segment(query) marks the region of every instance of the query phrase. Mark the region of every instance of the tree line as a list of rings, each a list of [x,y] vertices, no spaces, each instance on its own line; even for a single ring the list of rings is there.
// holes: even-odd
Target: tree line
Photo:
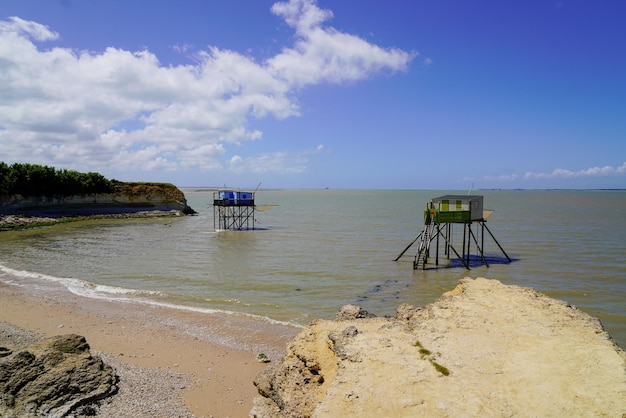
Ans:
[[[0,161],[0,194],[19,194],[25,196],[77,195],[99,193],[109,193],[115,191],[115,180],[109,180],[100,174],[95,172],[81,173],[77,171],[64,169],[57,170],[53,167],[31,164],[16,163],[9,165]]]

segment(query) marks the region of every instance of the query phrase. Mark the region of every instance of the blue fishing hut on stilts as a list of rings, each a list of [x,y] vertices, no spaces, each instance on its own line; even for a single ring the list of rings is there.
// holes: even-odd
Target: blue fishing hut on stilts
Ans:
[[[444,255],[449,259],[451,250],[466,268],[470,270],[470,257],[472,242],[480,255],[481,264],[489,265],[484,252],[484,234],[486,230],[510,263],[511,260],[487,226],[486,221],[493,211],[483,209],[483,195],[447,195],[435,198],[428,203],[424,212],[424,226],[422,231],[404,250],[394,261],[398,261],[409,249],[412,245],[419,241],[418,249],[413,262],[413,269],[425,269],[430,258],[434,239],[435,243],[434,251],[435,265],[439,265],[440,238],[442,242]],[[452,243],[458,244],[459,239],[453,236],[453,225],[462,225],[462,241],[460,253]],[[476,225],[476,232],[471,228]]]
[[[248,192],[228,190],[214,191],[213,209],[214,207],[214,228],[217,230],[246,230],[255,229],[255,192]]]

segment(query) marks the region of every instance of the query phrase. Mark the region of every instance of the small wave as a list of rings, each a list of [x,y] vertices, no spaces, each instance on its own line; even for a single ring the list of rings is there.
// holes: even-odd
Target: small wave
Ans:
[[[242,312],[210,308],[196,307],[152,300],[146,299],[132,299],[133,302],[138,302],[154,306],[183,311],[207,314],[219,314],[232,315],[244,317],[274,325],[292,326],[294,327],[301,328],[304,326],[288,321],[280,321],[268,317],[252,314]]]
[[[101,285],[88,281],[79,279],[58,277],[39,273],[13,269],[5,266],[0,265],[0,277],[5,281],[13,284],[28,285],[28,283],[19,283],[18,279],[34,279],[37,281],[45,281],[60,284],[69,291],[80,296],[95,297],[100,294],[107,295],[144,295],[157,296],[162,294],[161,292],[142,290],[131,289],[113,286]]]
[[[113,286],[102,285],[87,281],[73,278],[63,278],[39,273],[13,269],[0,264],[0,280],[10,285],[25,287],[31,287],[34,283],[28,282],[28,278],[37,283],[47,282],[60,285],[68,291],[78,296],[94,299],[148,305],[183,311],[207,314],[215,314],[236,315],[275,325],[293,326],[300,328],[303,326],[292,322],[275,320],[268,317],[240,312],[227,310],[190,306],[158,301],[149,297],[163,297],[168,296],[162,292],[131,289]]]

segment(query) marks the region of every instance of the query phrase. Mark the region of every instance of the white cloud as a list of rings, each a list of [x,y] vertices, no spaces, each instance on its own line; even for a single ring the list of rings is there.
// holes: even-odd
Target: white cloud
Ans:
[[[277,78],[284,79],[290,86],[300,86],[324,82],[337,83],[357,81],[366,78],[373,73],[386,69],[392,71],[404,71],[417,53],[410,53],[397,49],[383,49],[355,36],[343,33],[331,28],[322,28],[322,23],[332,17],[332,12],[319,9],[314,2],[307,0],[293,0],[288,3],[277,3],[271,8],[274,13],[285,18],[286,22],[296,30],[297,39],[294,48],[286,48],[278,55],[268,60],[268,67],[275,73]]]
[[[478,180],[482,181],[490,183],[488,184],[514,182],[524,180],[530,181],[537,180],[556,180],[590,178],[594,178],[626,175],[626,161],[621,166],[615,167],[607,165],[602,167],[593,167],[576,171],[558,168],[549,173],[533,172],[527,172],[523,175],[519,175],[514,173],[489,175],[483,176]],[[472,182],[476,181],[473,177],[465,177],[462,182]]]
[[[238,155],[231,158],[228,164],[230,170],[239,174],[244,172],[261,174],[264,173],[276,173],[280,174],[293,173],[302,173],[306,171],[309,155],[317,154],[323,151],[323,145],[318,145],[314,150],[310,150],[293,153],[282,151],[262,154],[254,157],[243,158]]]
[[[626,161],[620,167],[614,167],[607,165],[603,167],[594,167],[576,171],[558,168],[549,173],[542,173],[528,172],[524,174],[524,179],[562,179],[588,177],[602,177],[626,174]]]
[[[238,160],[223,161],[229,146],[263,138],[262,132],[248,129],[248,119],[270,117],[281,119],[299,115],[299,109],[293,97],[300,87],[311,84],[353,82],[367,78],[381,71],[405,71],[414,55],[395,49],[383,49],[364,40],[322,25],[332,16],[332,12],[318,8],[314,0],[293,0],[273,5],[272,11],[283,18],[295,31],[295,45],[283,48],[278,55],[260,63],[238,52],[211,47],[197,54],[197,61],[191,65],[163,66],[156,55],[147,50],[133,52],[111,47],[100,53],[56,47],[39,48],[39,42],[54,42],[60,36],[44,25],[14,17],[0,23],[0,139],[3,160],[87,168],[91,170],[132,168],[136,170],[221,169],[225,164],[237,171],[254,171],[267,167],[279,172],[300,172],[306,169],[306,158],[279,152]],[[188,46],[173,46],[184,51]]]
[[[55,32],[51,31],[47,26],[34,22],[25,20],[15,16],[10,18],[5,22],[0,22],[0,33],[8,35],[25,35],[30,37],[36,41],[41,41],[54,40],[59,38],[59,35]]]

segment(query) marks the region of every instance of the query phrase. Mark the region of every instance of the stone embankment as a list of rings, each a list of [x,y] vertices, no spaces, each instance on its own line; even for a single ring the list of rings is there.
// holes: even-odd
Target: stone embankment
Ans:
[[[456,288],[425,308],[402,305],[394,318],[377,318],[354,306],[344,306],[336,321],[316,320],[304,329],[288,344],[284,359],[259,375],[254,381],[259,392],[250,415],[254,417],[417,417],[455,417],[459,416],[510,417],[542,416],[547,417],[579,416],[592,417],[623,417],[626,412],[626,355],[603,329],[599,321],[565,302],[553,299],[528,288],[503,285],[498,280],[463,279]]]

